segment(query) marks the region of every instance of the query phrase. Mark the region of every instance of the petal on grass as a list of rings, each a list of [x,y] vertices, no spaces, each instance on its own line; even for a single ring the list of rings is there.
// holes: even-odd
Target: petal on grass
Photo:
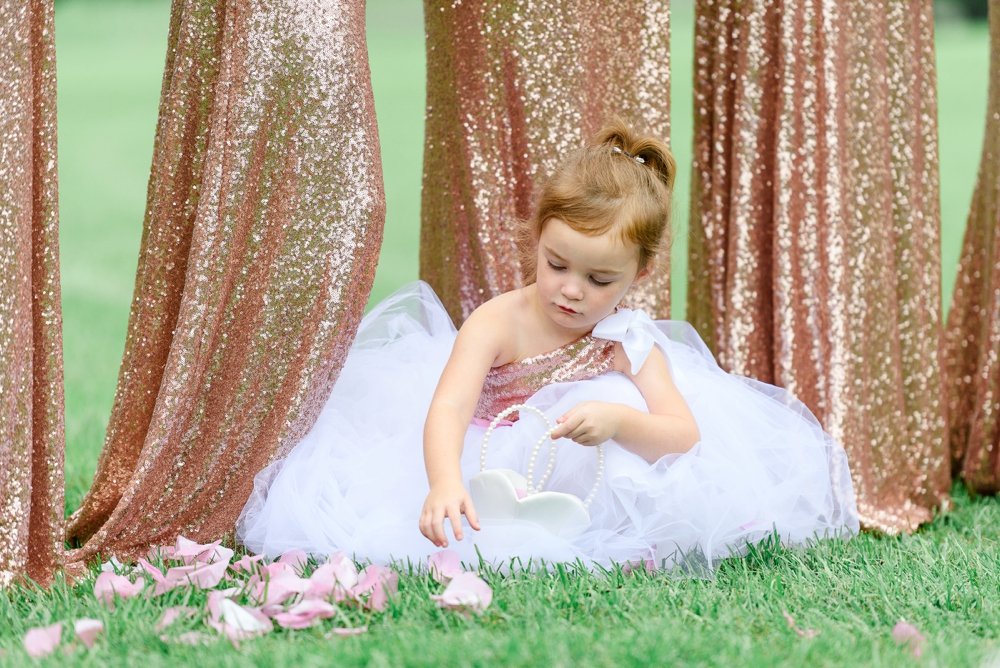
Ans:
[[[143,578],[137,578],[134,584],[126,577],[107,572],[103,572],[98,576],[94,586],[94,596],[110,610],[114,610],[115,595],[123,599],[129,598],[138,594],[143,590],[145,583]]]
[[[168,627],[182,617],[190,617],[196,613],[197,609],[187,606],[175,606],[165,609],[160,619],[154,627],[155,631],[161,631]]]
[[[367,625],[359,627],[351,628],[333,628],[323,636],[331,640],[335,636],[344,637],[360,635],[368,631]]]
[[[49,626],[32,628],[28,630],[23,639],[23,644],[25,649],[30,656],[34,658],[40,658],[51,654],[61,642],[62,623],[57,623]]]
[[[478,614],[484,611],[491,603],[493,594],[492,589],[483,579],[473,573],[461,573],[452,579],[441,595],[430,595],[439,607],[451,610],[458,610],[466,613],[470,612]]]
[[[290,565],[295,571],[297,575],[301,576],[308,561],[308,556],[305,551],[298,549],[291,549],[282,554],[278,559],[279,562]]]
[[[209,618],[205,620],[207,624],[225,636],[235,644],[242,640],[270,632],[273,628],[272,622],[258,610],[239,605],[228,598],[221,592],[210,592],[207,606],[209,613]]]
[[[74,631],[79,639],[88,649],[92,648],[97,636],[104,632],[104,623],[98,620],[85,618],[75,621],[74,626]]]
[[[252,556],[248,555],[244,555],[237,561],[232,563],[230,567],[233,571],[237,572],[244,571],[252,574],[256,572],[258,568],[255,564],[264,558],[266,555],[258,555]]]
[[[274,619],[281,627],[295,629],[304,629],[317,623],[322,619],[330,618],[337,614],[337,608],[325,600],[307,599],[293,606],[287,611],[275,615]]]
[[[816,636],[821,632],[811,629],[802,630],[796,625],[793,617],[787,611],[783,611],[783,615],[787,621],[790,627],[794,632],[803,637],[811,638]]]
[[[892,636],[896,643],[901,645],[906,644],[915,658],[921,658],[924,643],[926,639],[924,635],[913,625],[903,621],[899,621],[894,627],[892,631]]]
[[[433,555],[428,558],[428,566],[430,573],[434,579],[443,584],[447,585],[449,581],[459,574],[463,573],[458,553],[451,550],[442,550]]]
[[[396,594],[398,590],[398,574],[391,569],[380,565],[372,564],[363,569],[359,576],[359,583],[349,591],[351,596],[365,607],[380,611],[386,608],[389,596]]]

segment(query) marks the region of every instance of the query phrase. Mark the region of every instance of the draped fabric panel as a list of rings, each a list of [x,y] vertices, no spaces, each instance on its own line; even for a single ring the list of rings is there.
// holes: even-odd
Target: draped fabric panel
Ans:
[[[521,285],[515,230],[518,220],[531,216],[534,189],[568,152],[585,144],[614,113],[666,141],[669,136],[669,3],[665,0],[626,0],[587,2],[580,0],[464,0],[460,2],[425,0],[427,43],[427,104],[421,224],[420,276],[433,287],[459,325],[482,302]],[[629,294],[630,303],[660,317],[669,317],[669,257],[664,257],[652,278]]]
[[[911,530],[931,517],[933,509],[947,504],[950,485],[946,437],[947,414],[940,370],[940,222],[938,198],[935,68],[931,0],[893,0],[883,3],[792,0],[783,3],[700,0],[696,4],[695,135],[689,275],[688,316],[728,370],[788,388],[811,408],[825,427],[847,449],[863,526],[890,532]]]
[[[273,459],[285,455],[313,424],[337,377],[365,307],[377,262],[385,211],[377,133],[367,57],[363,0],[250,2],[227,0],[175,0],[172,8],[167,59],[137,278],[124,357],[106,441],[92,488],[70,522],[68,536],[84,545],[69,556],[78,564],[98,553],[131,556],[180,534],[199,540],[216,539],[230,531],[251,490],[254,475]]]
[[[992,0],[989,5],[991,49],[987,119],[980,167],[969,214],[959,267],[945,334],[947,387],[950,418],[950,438],[953,473],[964,478],[968,486],[978,492],[993,493],[1000,491],[1000,334],[1000,0]]]
[[[1,0],[0,5],[0,588],[25,575],[40,583],[47,583],[63,560],[64,504],[64,406],[60,290],[58,260],[58,209],[56,155],[56,81],[53,3],[49,0]]]

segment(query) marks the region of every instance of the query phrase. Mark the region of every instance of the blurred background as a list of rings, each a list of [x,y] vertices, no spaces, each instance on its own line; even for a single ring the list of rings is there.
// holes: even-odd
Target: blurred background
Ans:
[[[61,250],[66,388],[66,510],[76,509],[93,476],[113,401],[135,276],[166,46],[170,0],[56,0]],[[381,146],[387,204],[385,234],[371,304],[418,276],[419,222],[425,88],[422,0],[368,0],[367,36]],[[989,49],[986,15],[988,0],[939,0],[935,3],[942,217],[943,308],[947,310],[981,151],[986,109]],[[675,207],[675,241],[672,253],[674,287],[673,318],[684,318],[686,243],[692,126],[693,0],[674,0],[672,8],[672,146],[680,166]]]

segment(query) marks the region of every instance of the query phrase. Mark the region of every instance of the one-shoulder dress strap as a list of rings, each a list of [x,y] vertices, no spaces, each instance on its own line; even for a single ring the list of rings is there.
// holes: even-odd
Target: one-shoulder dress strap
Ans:
[[[637,374],[644,364],[653,347],[657,343],[657,339],[663,336],[658,330],[653,320],[643,310],[634,310],[620,306],[616,312],[599,321],[592,331],[592,337],[620,342],[630,363],[631,371],[633,375]]]

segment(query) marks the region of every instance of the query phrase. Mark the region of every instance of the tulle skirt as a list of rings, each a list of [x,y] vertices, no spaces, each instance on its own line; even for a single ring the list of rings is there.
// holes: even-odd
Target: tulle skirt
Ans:
[[[658,343],[667,357],[675,382],[697,420],[702,439],[686,454],[668,455],[651,464],[610,440],[604,446],[604,472],[589,509],[591,525],[579,535],[557,535],[529,521],[483,520],[480,532],[465,524],[463,541],[456,541],[448,525],[449,545],[467,562],[486,561],[502,567],[579,560],[588,565],[641,560],[707,576],[719,559],[743,552],[747,546],[775,532],[784,544],[802,544],[814,538],[854,535],[860,528],[846,454],[804,405],[785,390],[723,371],[689,323],[657,320]],[[418,519],[429,489],[423,464],[422,433],[431,398],[457,335],[453,324],[431,288],[420,281],[403,288],[375,307],[363,320],[338,381],[315,426],[290,454],[257,474],[254,491],[237,522],[237,537],[249,550],[273,557],[295,547],[322,556],[340,550],[374,563],[421,562],[438,549],[419,532]],[[645,411],[645,402],[634,384],[621,373],[609,373],[590,380],[546,386],[527,401],[542,410],[552,421],[583,400],[618,402]],[[540,418],[524,410],[520,421],[493,431],[485,466],[526,473],[531,452],[545,428]],[[555,465],[545,489],[587,497],[597,476],[596,449],[561,440],[555,443]],[[465,485],[479,470],[484,427],[473,424],[468,428],[461,463]]]

